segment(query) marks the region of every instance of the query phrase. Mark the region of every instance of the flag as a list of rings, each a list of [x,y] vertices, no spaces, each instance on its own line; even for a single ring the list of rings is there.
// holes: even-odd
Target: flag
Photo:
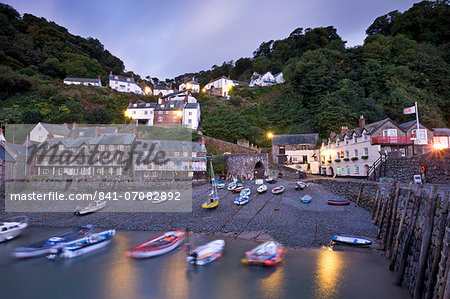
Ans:
[[[416,112],[415,107],[416,106],[411,106],[413,107],[404,108],[403,110],[403,114],[412,114]]]

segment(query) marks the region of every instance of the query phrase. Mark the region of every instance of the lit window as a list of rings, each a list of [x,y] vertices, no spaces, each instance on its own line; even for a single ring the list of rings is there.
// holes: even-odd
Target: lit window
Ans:
[[[359,166],[355,166],[354,172],[355,174],[359,174]]]

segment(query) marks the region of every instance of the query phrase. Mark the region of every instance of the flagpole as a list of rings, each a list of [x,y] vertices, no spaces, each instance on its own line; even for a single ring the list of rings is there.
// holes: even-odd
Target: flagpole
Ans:
[[[419,127],[420,129],[419,124],[419,120],[418,111],[418,107],[417,102],[415,102],[415,107],[416,117],[417,127],[416,138],[417,138]]]

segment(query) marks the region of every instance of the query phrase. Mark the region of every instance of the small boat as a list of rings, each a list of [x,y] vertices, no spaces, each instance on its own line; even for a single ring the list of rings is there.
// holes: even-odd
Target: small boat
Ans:
[[[209,263],[221,257],[225,244],[225,240],[215,240],[202,246],[198,247],[194,250],[190,252],[186,259],[187,262],[196,265],[204,265]]]
[[[106,205],[106,201],[102,200],[94,200],[96,201],[92,201],[87,205],[89,206],[83,207],[77,206],[74,213],[76,215],[83,215],[95,212],[105,207]]]
[[[248,197],[251,193],[251,192],[250,188],[246,188],[244,189],[240,192],[240,196],[242,197],[246,196]]]
[[[226,184],[222,182],[220,183],[219,183],[216,185],[217,189],[224,189],[226,185]]]
[[[227,190],[232,191],[236,188],[236,182],[232,182],[228,184],[227,189]]]
[[[332,240],[334,243],[338,243],[343,244],[355,246],[370,246],[372,243],[372,241],[368,239],[364,238],[349,236],[340,235],[337,235],[333,236]]]
[[[84,226],[81,226],[71,232],[66,232],[56,236],[51,237],[45,240],[40,241],[26,246],[16,248],[11,254],[16,258],[31,258],[40,256],[48,254],[52,248],[58,245],[75,240],[82,238],[90,234],[93,227],[92,225],[88,225]]]
[[[10,240],[16,237],[21,234],[21,233],[28,225],[28,218],[25,216],[19,216],[17,217],[12,218],[8,221],[0,221],[0,243],[6,241]]]
[[[261,185],[257,188],[257,192],[262,193],[266,192],[268,188],[267,189],[267,185],[263,184]]]
[[[128,256],[136,258],[145,258],[152,257],[164,254],[173,250],[183,243],[185,234],[185,230],[178,230],[174,231],[170,231],[137,245],[132,248],[125,253]]]
[[[301,200],[302,203],[310,203],[312,199],[313,198],[309,195],[306,195],[302,197]]]
[[[240,180],[236,181],[236,187],[243,187],[244,183]]]
[[[350,201],[346,200],[329,200],[326,202],[330,205],[339,205],[337,206],[345,205],[349,205],[350,203]]]
[[[271,177],[270,177],[266,179],[266,182],[272,184],[276,183],[277,181],[275,178]]]
[[[213,183],[212,186],[212,190],[210,194],[208,199],[202,204],[202,208],[207,209],[212,209],[217,207],[219,203],[219,199],[217,191],[217,185]],[[210,160],[210,165],[212,181],[214,181],[214,172],[212,163]]]
[[[69,242],[58,245],[50,249],[50,253],[47,257],[48,259],[63,258],[74,258],[105,247],[110,243],[111,239],[115,234],[115,229],[111,229],[103,232],[92,234],[83,238]]]
[[[272,193],[275,194],[280,194],[284,192],[285,188],[284,186],[279,186],[277,187],[273,189],[272,188]]]
[[[233,191],[233,193],[239,193],[244,190],[244,187],[243,186],[240,186],[236,187]]]
[[[304,182],[300,181],[297,181],[295,187],[296,190],[302,190],[306,188],[307,186],[308,188],[308,184]]]
[[[247,204],[249,200],[249,196],[239,196],[238,199],[237,199],[233,202],[238,205],[243,205]]]
[[[278,242],[274,241],[270,241],[262,244],[250,251],[246,252],[246,257],[240,261],[243,263],[251,265],[262,266],[273,266],[278,264],[282,261],[283,257],[283,251],[284,253],[282,246]]]

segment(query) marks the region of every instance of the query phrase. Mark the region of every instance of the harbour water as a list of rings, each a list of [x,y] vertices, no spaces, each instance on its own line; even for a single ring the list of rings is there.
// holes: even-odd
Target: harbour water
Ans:
[[[0,244],[0,298],[115,298],[119,299],[140,298],[397,298],[409,298],[408,290],[394,285],[394,273],[388,271],[387,261],[373,250],[360,248],[356,249],[340,246],[309,249],[288,249],[284,263],[276,268],[261,268],[242,265],[240,261],[246,251],[258,244],[251,241],[225,238],[226,245],[223,257],[207,266],[192,266],[185,263],[185,254],[182,247],[168,254],[159,257],[143,260],[134,260],[123,255],[130,246],[156,236],[158,232],[141,232],[119,231],[109,246],[97,252],[71,260],[48,261],[45,257],[27,260],[15,260],[10,255],[11,250],[16,247],[45,238],[61,231],[61,229],[31,227],[15,240]],[[197,235],[191,239],[195,247],[214,238],[212,236]]]

